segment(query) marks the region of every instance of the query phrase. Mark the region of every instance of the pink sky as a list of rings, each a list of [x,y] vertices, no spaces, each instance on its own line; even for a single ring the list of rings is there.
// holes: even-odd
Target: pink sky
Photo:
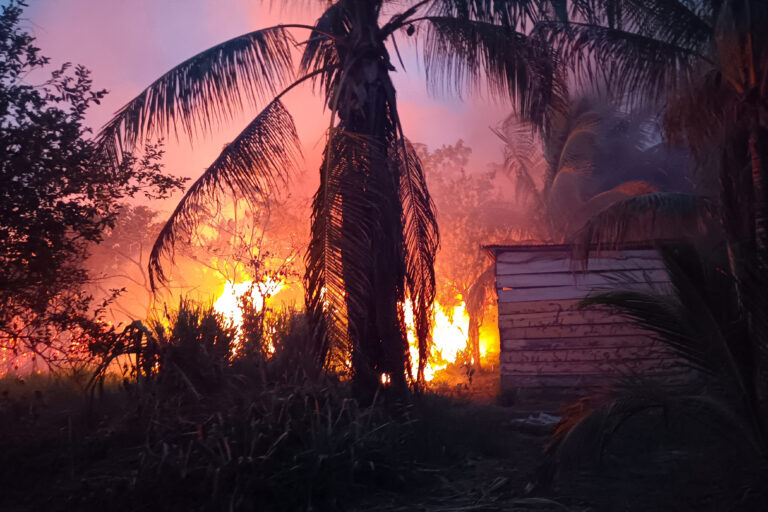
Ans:
[[[102,105],[93,109],[88,120],[96,130],[122,105],[140,92],[146,85],[183,60],[213,45],[249,31],[282,22],[313,23],[321,11],[311,6],[322,3],[303,0],[290,1],[295,7],[279,8],[280,0],[265,1],[247,0],[33,0],[26,13],[25,27],[37,37],[37,43],[56,65],[66,61],[84,65],[92,71],[96,88],[107,88],[111,92]],[[401,47],[407,67],[407,73],[400,70],[393,75],[406,134],[412,141],[424,143],[433,148],[462,139],[474,150],[472,164],[476,168],[484,168],[487,163],[501,160],[501,144],[489,130],[511,111],[511,107],[474,99],[464,102],[457,100],[432,98],[427,93],[423,75],[414,50],[404,43]],[[197,178],[214,159],[224,144],[234,138],[256,112],[244,112],[242,117],[202,140],[167,141],[166,169],[174,174]],[[289,94],[285,102],[295,117],[305,151],[307,170],[314,179],[328,119],[323,113],[321,100],[307,86]]]

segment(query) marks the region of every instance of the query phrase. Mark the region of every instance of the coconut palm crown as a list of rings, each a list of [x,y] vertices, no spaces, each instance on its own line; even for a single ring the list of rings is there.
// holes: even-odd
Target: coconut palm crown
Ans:
[[[255,206],[284,183],[300,156],[299,139],[291,116],[282,103],[283,95],[300,84],[313,84],[331,113],[319,187],[313,202],[311,240],[306,256],[306,307],[313,326],[313,340],[318,359],[327,366],[351,365],[353,380],[364,393],[375,389],[386,373],[394,390],[408,389],[410,362],[404,319],[404,304],[411,300],[419,347],[418,382],[422,380],[428,353],[430,313],[435,293],[434,260],[439,243],[438,231],[421,164],[403,132],[391,75],[403,62],[391,58],[390,47],[398,57],[397,37],[415,37],[431,91],[460,95],[479,86],[497,97],[511,98],[521,114],[541,127],[552,109],[560,84],[550,51],[525,33],[537,20],[562,15],[562,2],[463,0],[427,0],[408,2],[376,0],[337,0],[330,3],[314,25],[287,24],[254,31],[217,45],[187,60],[163,75],[117,112],[100,134],[101,151],[114,158],[147,139],[173,133],[193,138],[226,121],[246,105],[262,109],[188,190],[160,233],[152,250],[150,268],[154,286],[166,280],[160,258],[172,255],[174,241],[196,227],[200,202],[228,192],[246,198]],[[301,59],[294,63],[293,50],[302,49]]]

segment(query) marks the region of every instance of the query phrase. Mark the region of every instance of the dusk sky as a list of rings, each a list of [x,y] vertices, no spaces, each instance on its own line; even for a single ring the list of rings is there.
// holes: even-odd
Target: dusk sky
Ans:
[[[211,46],[246,32],[284,22],[312,24],[319,14],[320,2],[294,1],[294,6],[282,7],[280,2],[249,0],[130,0],[32,0],[26,14],[30,31],[38,38],[38,46],[57,64],[67,61],[84,65],[92,70],[95,87],[108,89],[110,93],[102,105],[94,108],[89,117],[89,124],[96,130],[121,106],[136,95],[152,81],[181,61]],[[406,135],[415,142],[422,142],[433,148],[462,139],[474,149],[472,165],[477,168],[501,159],[501,145],[488,129],[510,113],[510,106],[491,103],[478,98],[465,101],[447,98],[433,98],[427,92],[422,68],[413,48],[401,37],[401,49],[407,69],[394,74]],[[216,156],[223,145],[235,137],[253,115],[254,111],[244,113],[242,118],[222,127],[209,137],[195,142],[168,140],[166,164],[171,173],[197,178]],[[307,169],[314,178],[328,118],[324,115],[320,98],[312,93],[311,87],[305,86],[289,94],[285,102],[295,116],[305,151]],[[295,35],[300,41],[304,34],[299,31]]]

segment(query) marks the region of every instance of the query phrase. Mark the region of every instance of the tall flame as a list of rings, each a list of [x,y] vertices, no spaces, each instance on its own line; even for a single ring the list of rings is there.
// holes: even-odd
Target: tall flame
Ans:
[[[261,312],[269,298],[281,291],[285,285],[284,281],[268,277],[259,283],[249,280],[238,283],[227,281],[223,291],[213,305],[213,309],[218,313],[236,329],[235,344],[235,353],[240,342],[242,335],[243,318],[242,301],[244,297],[249,296],[255,312]]]
[[[432,343],[430,359],[426,365],[424,377],[427,382],[432,381],[438,373],[458,361],[463,352],[468,349],[468,343],[470,319],[465,304],[462,300],[458,305],[451,308],[442,306],[439,302],[435,302],[431,327],[432,331]],[[410,353],[413,364],[414,377],[418,365],[419,355],[414,323],[412,303],[408,300],[404,307]],[[480,331],[480,355],[482,360],[487,357],[489,346],[494,342],[484,328]]]
[[[458,361],[468,349],[468,342],[470,318],[460,296],[458,305],[451,307],[444,307],[436,301],[434,308],[431,325],[432,342],[430,359],[425,367],[425,380],[429,382],[434,380],[439,373]],[[238,283],[226,282],[223,292],[214,303],[214,310],[218,312],[238,330],[236,343],[239,342],[241,328],[243,324],[242,298],[249,294],[256,311],[261,311],[272,296],[286,288],[286,282],[268,278],[261,282],[245,281]],[[418,345],[416,337],[412,303],[408,299],[404,306],[404,310],[410,354],[413,365],[413,376],[415,379],[419,361]],[[480,331],[480,359],[485,359],[494,342],[493,329],[483,327]],[[382,383],[388,383],[390,376],[382,374]]]

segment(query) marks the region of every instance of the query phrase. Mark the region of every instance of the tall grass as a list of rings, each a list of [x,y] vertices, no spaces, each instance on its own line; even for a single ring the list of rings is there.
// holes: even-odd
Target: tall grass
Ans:
[[[135,322],[113,356],[131,356],[134,379],[125,380],[130,411],[112,423],[112,429],[132,432],[132,439],[143,438],[142,446],[136,448],[137,462],[114,468],[115,474],[106,480],[108,492],[86,493],[77,500],[79,507],[98,508],[117,493],[125,498],[109,504],[109,510],[165,509],[216,510],[336,510],[366,482],[397,481],[408,464],[412,424],[407,407],[378,402],[363,408],[348,394],[347,383],[321,371],[307,344],[310,339],[306,320],[301,312],[289,310],[245,322],[239,341],[235,330],[209,307],[182,300],[178,309],[146,326]]]

